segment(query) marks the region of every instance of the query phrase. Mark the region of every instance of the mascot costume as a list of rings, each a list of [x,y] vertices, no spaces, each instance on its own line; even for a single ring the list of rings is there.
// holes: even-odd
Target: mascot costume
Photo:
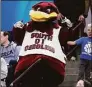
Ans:
[[[33,6],[29,13],[31,19],[32,20],[25,24],[24,24],[20,21],[14,24],[13,30],[15,42],[19,45],[22,45],[19,56],[19,60],[15,70],[15,79],[23,73],[26,69],[32,65],[33,65],[29,71],[16,82],[14,83],[14,87],[57,87],[63,82],[65,74],[65,59],[66,57],[62,50],[61,44],[61,40],[60,36],[61,26],[59,26],[58,18],[59,12],[57,8],[53,3],[49,2],[40,2]]]

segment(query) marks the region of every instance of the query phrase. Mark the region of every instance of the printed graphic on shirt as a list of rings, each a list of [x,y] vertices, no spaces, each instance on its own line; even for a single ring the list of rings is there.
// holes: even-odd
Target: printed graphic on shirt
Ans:
[[[46,34],[40,33],[32,33],[30,38],[35,40],[34,43],[35,44],[25,46],[25,51],[35,49],[43,49],[48,50],[54,53],[55,51],[56,50],[52,47],[48,45],[44,45],[45,40],[52,41],[52,39],[53,37]]]
[[[84,47],[84,52],[85,50],[86,54],[91,55],[92,53],[92,43],[90,42],[88,42]]]
[[[6,58],[8,58],[10,56],[14,56],[13,53],[14,55],[13,50],[9,50],[11,51],[8,51],[1,53],[1,57]]]
[[[9,54],[13,54],[13,51],[11,50],[3,53],[1,53],[1,57],[11,55]]]

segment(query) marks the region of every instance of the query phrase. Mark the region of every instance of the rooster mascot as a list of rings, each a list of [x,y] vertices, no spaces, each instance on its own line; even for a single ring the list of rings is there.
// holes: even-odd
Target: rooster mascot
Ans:
[[[41,2],[39,3],[38,3],[32,7],[32,10],[30,10],[29,15],[31,19],[32,20],[25,24],[24,24],[20,21],[16,22],[14,25],[13,30],[15,42],[19,45],[22,45],[21,48],[19,56],[19,60],[15,70],[15,79],[23,73],[28,67],[32,66],[25,75],[22,76],[19,80],[15,82],[13,86],[16,87],[57,87],[63,82],[65,74],[65,61],[66,55],[63,53],[60,40],[61,42],[60,34],[61,28],[59,25],[58,18],[59,12],[57,8],[53,3],[49,2]]]

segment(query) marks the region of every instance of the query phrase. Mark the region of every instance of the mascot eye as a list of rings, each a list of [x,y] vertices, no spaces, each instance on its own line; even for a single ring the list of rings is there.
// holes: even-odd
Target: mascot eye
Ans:
[[[49,13],[51,12],[51,9],[47,9],[46,12]]]
[[[37,11],[40,11],[41,8],[39,7],[38,6]]]

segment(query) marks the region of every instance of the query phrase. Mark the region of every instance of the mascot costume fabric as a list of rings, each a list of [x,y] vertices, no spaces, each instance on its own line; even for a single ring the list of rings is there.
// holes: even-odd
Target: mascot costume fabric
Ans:
[[[15,74],[15,78],[16,78],[24,72],[27,68],[33,64],[34,64],[28,72],[15,83],[14,82],[14,87],[58,87],[58,85],[62,83],[64,79],[65,73],[65,59],[66,57],[62,50],[61,45],[61,40],[60,35],[61,27],[59,26],[58,19],[59,12],[57,8],[53,3],[49,2],[40,2],[33,6],[29,13],[31,19],[32,20],[25,24],[24,24],[20,21],[14,24],[13,30],[15,42],[19,45],[22,45],[19,56],[19,60],[17,65],[16,67]],[[40,59],[40,61],[36,63],[35,62]]]

